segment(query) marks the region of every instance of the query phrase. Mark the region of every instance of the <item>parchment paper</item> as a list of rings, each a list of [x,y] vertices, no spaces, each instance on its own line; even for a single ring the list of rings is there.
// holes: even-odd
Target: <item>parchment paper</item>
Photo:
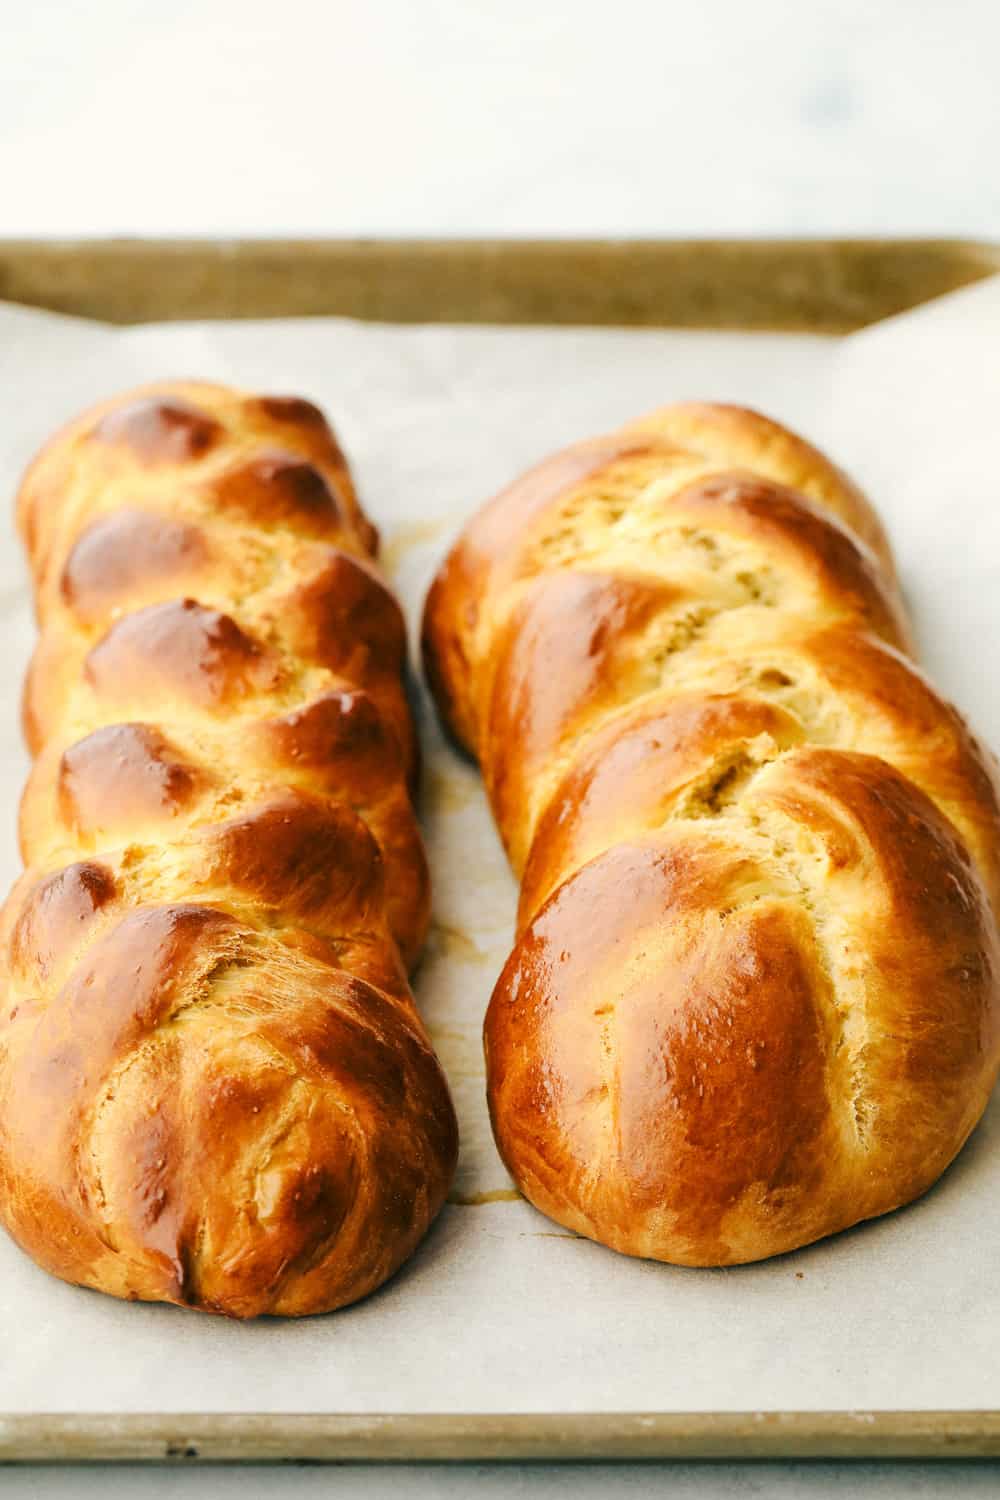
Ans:
[[[705,1272],[630,1261],[557,1228],[512,1194],[486,1124],[479,1036],[483,1010],[509,944],[515,895],[474,770],[444,747],[428,711],[422,724],[428,764],[424,817],[435,884],[435,926],[416,987],[455,1093],[464,1142],[454,1198],[420,1252],[391,1284],[359,1306],[328,1317],[238,1325],[165,1307],[129,1305],[50,1280],[0,1234],[0,1411],[270,1411],[437,1412],[988,1407],[1000,1405],[1000,1118],[996,1106],[944,1181],[915,1207],[794,1255],[747,1268]],[[331,413],[385,542],[384,557],[415,627],[427,583],[452,534],[473,508],[537,456],[668,400],[691,396],[753,403],[824,444],[869,487],[891,530],[930,668],[990,742],[1000,746],[1000,489],[994,451],[1000,403],[1000,282],[987,284],[841,342],[800,337],[593,331],[390,328],[339,321],[175,326],[118,331],[14,308],[0,309],[0,493],[11,498],[20,469],[55,425],[92,400],[144,378],[191,374],[315,398]],[[15,813],[26,764],[17,722],[19,684],[33,638],[24,570],[6,501],[0,507],[0,613],[6,641],[0,685],[0,884],[16,875]]]

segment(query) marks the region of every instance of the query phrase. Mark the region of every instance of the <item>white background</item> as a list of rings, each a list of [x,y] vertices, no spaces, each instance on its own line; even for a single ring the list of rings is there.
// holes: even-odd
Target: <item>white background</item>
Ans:
[[[1000,238],[1000,7],[992,0],[683,0],[547,0],[88,0],[0,0],[0,234],[862,234],[949,233]],[[506,1468],[181,1473],[23,1471],[0,1476],[5,1496],[138,1495],[377,1495],[391,1484],[402,1494],[709,1496],[866,1494],[884,1496],[995,1493],[999,1475],[994,1468],[654,1467],[622,1470]]]
[[[434,0],[0,0],[0,233],[269,234],[273,233],[734,234],[956,233],[1000,236],[1000,6],[990,0]]]

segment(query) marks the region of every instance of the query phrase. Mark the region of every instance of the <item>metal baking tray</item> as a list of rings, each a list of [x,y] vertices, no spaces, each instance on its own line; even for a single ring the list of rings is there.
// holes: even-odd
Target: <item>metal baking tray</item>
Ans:
[[[391,322],[573,324],[844,333],[1000,272],[1000,245],[954,240],[770,241],[197,241],[21,241],[0,242],[0,300],[118,323],[183,319],[338,315]],[[662,1412],[479,1415],[343,1414],[0,1415],[0,1461],[401,1460],[985,1457],[1000,1457],[1000,1411],[884,1411]]]

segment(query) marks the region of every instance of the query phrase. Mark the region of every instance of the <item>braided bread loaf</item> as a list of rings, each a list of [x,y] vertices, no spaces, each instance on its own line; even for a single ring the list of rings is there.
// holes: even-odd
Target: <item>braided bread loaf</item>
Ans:
[[[427,669],[446,725],[479,759],[509,858],[522,881],[518,939],[490,1003],[485,1029],[489,1100],[499,1150],[525,1196],[558,1222],[627,1253],[697,1266],[746,1262],[789,1250],[905,1203],[926,1189],[956,1155],[984,1108],[1000,1058],[997,905],[1000,895],[1000,816],[993,768],[960,719],[907,660],[909,642],[886,540],[864,496],[818,452],[762,417],[733,407],[681,404],[543,462],[473,519],[439,573],[427,602],[424,638]]]
[[[91,411],[53,439],[26,474],[18,514],[33,569],[41,636],[25,686],[24,725],[37,760],[22,800],[21,839],[27,870],[6,903],[0,937],[5,983],[0,1021],[0,1215],[17,1242],[55,1275],[124,1297],[169,1301],[239,1316],[334,1309],[371,1291],[413,1250],[445,1198],[457,1150],[450,1094],[415,1009],[405,976],[422,943],[428,916],[428,874],[409,794],[417,753],[402,681],[406,636],[400,610],[370,561],[377,539],[357,503],[346,464],[322,415],[308,403],[192,383],[151,386]]]

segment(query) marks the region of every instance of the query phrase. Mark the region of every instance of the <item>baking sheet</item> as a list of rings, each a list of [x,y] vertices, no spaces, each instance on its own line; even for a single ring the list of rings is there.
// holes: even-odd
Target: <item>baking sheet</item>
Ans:
[[[916,1207],[790,1257],[747,1268],[702,1272],[629,1261],[560,1230],[514,1196],[487,1131],[479,1045],[481,1016],[510,939],[515,895],[474,770],[445,748],[428,713],[423,717],[428,769],[424,816],[435,883],[435,923],[417,991],[454,1089],[464,1141],[454,1198],[419,1253],[390,1285],[358,1307],[324,1318],[236,1325],[164,1307],[127,1305],[52,1281],[0,1237],[0,1408],[12,1412],[380,1412],[705,1411],[1000,1407],[1000,1289],[993,1271],[1000,1219],[999,1115],[996,1106],[945,1180]],[[1000,395],[1000,282],[992,282],[838,343],[813,337],[431,327],[391,328],[340,321],[187,325],[119,331],[15,308],[0,308],[0,491],[12,495],[18,472],[53,425],[96,397],[145,378],[196,375],[313,397],[331,412],[385,542],[385,558],[414,625],[429,577],[463,516],[525,465],[554,447],[671,399],[693,396],[751,402],[824,443],[871,488],[896,543],[929,664],[988,740],[1000,746],[1000,697],[992,691],[1000,637],[1000,515],[990,457]],[[20,678],[33,638],[23,567],[6,510],[0,513],[0,613],[8,642],[0,692],[0,882],[16,874],[15,809],[26,766],[15,720]]]

